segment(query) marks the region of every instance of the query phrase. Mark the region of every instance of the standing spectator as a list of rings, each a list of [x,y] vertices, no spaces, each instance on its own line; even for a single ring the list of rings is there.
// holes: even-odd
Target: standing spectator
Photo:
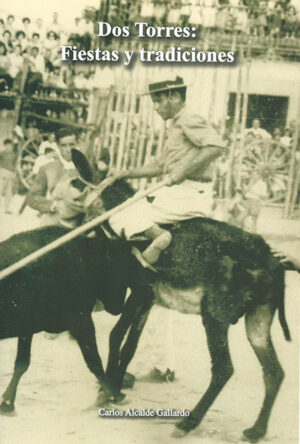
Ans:
[[[80,89],[84,89],[86,84],[87,80],[83,71],[81,71],[76,74],[73,79],[75,88]]]
[[[61,31],[62,31],[62,27],[58,20],[59,15],[57,14],[59,13],[55,12],[53,14],[53,19],[51,23],[47,26],[47,31],[53,31],[58,37],[59,39],[60,35]]]
[[[37,127],[37,123],[36,119],[32,118],[31,120],[31,118],[27,120],[27,127],[25,130],[25,138],[28,139],[32,138],[32,137],[40,135],[39,134],[39,130]]]
[[[257,24],[258,36],[263,37],[265,36],[265,32],[267,24],[267,3],[265,0],[261,0],[259,3],[259,5],[257,17]]]
[[[94,26],[92,21],[87,17],[83,18],[85,19],[80,20],[78,28],[78,32],[80,40],[81,43],[84,49],[87,50],[91,48],[92,35],[94,34]]]
[[[16,31],[15,24],[15,17],[13,15],[9,15],[7,18],[7,22],[4,28],[10,32],[10,35],[13,39],[15,36]]]
[[[146,22],[151,23],[153,15],[154,7],[153,2],[150,0],[142,0],[141,7],[141,12],[140,14],[143,20],[144,21],[148,21]]]
[[[54,133],[50,133],[46,140],[43,140],[40,145],[39,148],[38,154],[41,155],[43,155],[45,151],[45,148],[48,147],[52,148],[52,150],[56,152],[58,149],[55,139],[55,135]]]
[[[22,52],[25,51],[26,47],[28,44],[28,42],[26,38],[25,33],[23,30],[20,30],[16,32],[16,36],[15,45],[19,45],[21,46],[21,50]]]
[[[54,70],[54,66],[52,54],[50,49],[44,49],[44,55],[45,69],[48,74]]]
[[[4,43],[0,42],[0,91],[2,91],[8,88],[9,90],[12,86],[12,79],[9,73],[10,65],[9,56],[8,58],[6,46],[5,47]]]
[[[296,10],[294,6],[290,5],[287,10],[287,12],[285,18],[285,29],[286,37],[295,38],[296,33],[297,29],[297,15]]]
[[[230,16],[229,9],[227,6],[228,5],[220,5],[220,7],[218,9],[216,17],[216,26],[219,31],[220,32],[224,33],[225,29],[227,29],[227,25]],[[232,29],[232,27],[228,28],[231,29]]]
[[[189,21],[191,25],[197,27],[199,30],[202,24],[202,17],[201,0],[196,0],[193,5],[191,15]]]
[[[49,73],[48,80],[49,85],[59,88],[66,88],[66,85],[63,80],[61,75],[61,71],[59,66],[55,66],[52,72]]]
[[[9,74],[15,83],[15,80],[19,73],[21,73],[24,61],[23,57],[21,54],[21,47],[18,43],[14,48],[14,52],[9,55],[9,65],[10,63],[9,70]],[[16,86],[14,83],[14,88],[15,90]]]
[[[203,14],[203,27],[206,32],[205,31],[206,35],[208,31],[209,34],[210,32],[216,25],[216,20],[218,5],[218,0],[203,0],[203,10],[202,8]]]
[[[52,54],[52,51],[49,49],[44,49],[44,55],[45,67],[48,73],[50,72],[50,73],[54,71],[54,68],[58,67],[62,71],[64,67],[61,66],[61,61],[59,57],[59,55],[55,50]]]
[[[181,10],[180,11],[181,5],[180,0],[171,0],[171,3],[169,11],[167,17],[167,23],[170,25],[177,25],[178,21],[179,22]]]
[[[75,176],[75,169],[71,159],[71,150],[76,147],[76,137],[72,128],[60,128],[56,134],[56,138],[58,146],[58,159],[41,167],[29,190],[28,197],[28,205],[32,208],[40,212],[43,216],[41,221],[42,225],[56,225],[61,223],[61,215],[70,215],[70,220],[76,206],[76,215],[82,208],[81,204],[70,204],[70,206],[62,202],[63,186],[67,178]],[[72,199],[72,195],[68,195],[68,200]],[[73,221],[65,221],[64,225]]]
[[[24,57],[28,59],[31,55],[32,45],[31,47],[31,42],[27,42],[26,47],[22,54]]]
[[[38,33],[34,33],[33,32],[31,41],[32,47],[38,47],[40,52],[42,51],[42,44],[40,40],[40,35]]]
[[[257,36],[257,25],[256,27],[257,22],[255,14],[251,9],[248,14],[249,32],[251,36]]]
[[[28,94],[34,94],[39,87],[43,80],[43,76],[45,71],[45,64],[44,59],[39,53],[39,48],[34,46],[31,50],[31,54],[29,57],[29,65],[30,71],[28,74],[26,83],[25,90]]]
[[[291,146],[292,138],[292,134],[290,128],[285,128],[284,133],[284,135],[280,138],[280,142],[281,146],[285,148],[289,148]]]
[[[259,119],[254,119],[252,122],[252,127],[245,130],[246,132],[246,133],[251,132],[256,136],[254,137],[259,137],[263,139],[271,139],[271,135],[265,130],[261,128],[261,124]]]
[[[229,12],[233,21],[234,29],[236,29],[237,16],[237,12],[239,4],[240,3],[239,0],[229,0],[229,6],[230,4]]]
[[[273,140],[276,142],[280,142],[281,136],[281,132],[280,128],[276,127],[273,132]]]
[[[244,189],[238,188],[235,195],[228,205],[228,217],[226,222],[230,224],[254,233],[258,232],[257,231],[257,223],[261,210],[261,204],[257,196],[250,193],[245,194]]]
[[[154,7],[153,14],[155,21],[155,22],[157,25],[161,25],[162,24],[166,14],[167,9],[167,5],[165,0],[154,0]]]
[[[46,39],[44,43],[44,48],[45,50],[49,49],[50,50],[52,55],[56,55],[59,49],[59,43],[57,34],[53,31],[48,31]]]
[[[40,41],[42,42],[45,40],[46,34],[45,36],[45,31],[43,21],[41,18],[37,18],[39,19],[36,19],[35,23],[32,28],[32,32],[34,33],[38,33],[40,37]]]
[[[284,12],[281,5],[278,2],[275,7],[274,19],[271,31],[271,35],[275,37],[279,37],[282,26],[283,16],[284,16]]]
[[[187,26],[189,22],[189,20],[191,13],[191,0],[182,0],[181,3],[180,20],[181,26]]]
[[[252,144],[255,140],[256,136],[255,135],[251,130],[251,128],[247,133],[246,131],[244,142],[245,140],[245,145],[248,146]]]
[[[51,162],[55,161],[57,158],[56,152],[54,151],[52,147],[48,146],[46,146],[43,151],[43,153],[39,155],[36,159],[33,167],[32,172],[33,175],[37,175],[39,171],[43,166],[48,164]]]
[[[274,0],[269,0],[267,4],[267,21],[268,33],[271,34],[271,30],[273,29],[274,23],[275,13],[276,1]]]
[[[0,20],[0,40],[2,36],[5,29],[4,21],[1,17]]]
[[[25,35],[28,40],[31,39],[32,33],[31,21],[29,17],[24,17],[22,20],[22,28],[25,34]]]
[[[75,39],[73,40],[78,41],[80,40],[79,35],[79,29],[80,17],[76,17],[74,20],[74,24],[71,26],[70,31],[70,38]]]
[[[5,45],[7,52],[11,52],[13,48],[11,37],[11,33],[7,28],[3,33],[2,43]]]
[[[11,213],[10,208],[15,180],[16,160],[16,153],[14,149],[13,141],[10,139],[5,139],[3,144],[5,148],[0,151],[0,201],[4,195],[4,209],[5,213]]]
[[[236,11],[235,20],[236,22],[235,27],[237,31],[237,33],[248,34],[248,28],[249,30],[248,21],[248,15],[245,7],[240,4],[237,8]]]

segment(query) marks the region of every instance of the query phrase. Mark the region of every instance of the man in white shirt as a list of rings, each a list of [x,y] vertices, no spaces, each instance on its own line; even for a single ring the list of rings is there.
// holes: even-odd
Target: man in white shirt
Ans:
[[[41,167],[38,172],[29,190],[27,199],[28,205],[42,215],[41,222],[41,226],[52,225],[63,225],[72,228],[78,224],[83,212],[82,205],[77,201],[73,201],[74,193],[76,198],[80,193],[76,189],[68,186],[69,178],[76,177],[77,173],[71,159],[71,150],[76,147],[76,137],[74,129],[61,127],[56,134],[56,138],[58,149],[56,152],[57,158]],[[64,198],[67,193],[67,199]]]
[[[57,12],[54,12],[53,15],[53,19],[51,23],[47,26],[47,32],[52,31],[56,33],[59,38],[63,29],[62,25],[58,22],[58,18],[59,16]]]
[[[9,71],[10,76],[14,79],[15,79],[17,75],[22,69],[24,60],[21,54],[21,45],[17,44],[14,48],[13,52],[9,55],[10,66]]]
[[[80,20],[78,27],[78,33],[80,37],[80,41],[84,49],[86,50],[90,49],[92,36],[94,32],[94,27],[93,23],[89,18],[85,17],[84,19]]]
[[[43,42],[45,40],[45,36],[46,36],[45,30],[42,18],[37,18],[39,19],[36,19],[35,23],[32,28],[32,33],[36,33],[39,34],[40,40],[41,41]]]
[[[45,71],[45,64],[44,57],[39,54],[39,48],[34,46],[31,50],[31,53],[28,59],[30,72],[29,71],[28,75],[25,88],[25,92],[29,94],[34,94],[39,87],[43,80],[43,76]]]
[[[270,134],[265,130],[261,128],[261,124],[259,119],[254,119],[252,122],[252,127],[245,130],[246,134],[249,132],[251,132],[257,137],[259,137],[263,139],[268,139],[270,140],[272,138]]]
[[[289,128],[285,128],[284,133],[284,134],[280,139],[280,143],[283,148],[289,148],[291,145],[292,139],[291,134],[291,130]]]

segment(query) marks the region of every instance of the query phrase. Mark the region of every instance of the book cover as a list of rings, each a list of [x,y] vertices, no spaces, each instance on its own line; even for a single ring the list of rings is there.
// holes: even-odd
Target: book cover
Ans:
[[[297,443],[299,410],[299,288],[300,252],[299,173],[300,90],[299,75],[300,4],[295,1],[205,0],[198,1],[134,0],[74,0],[56,1],[18,0],[0,7],[0,304],[1,444],[77,444],[178,442],[214,444],[242,442]]]

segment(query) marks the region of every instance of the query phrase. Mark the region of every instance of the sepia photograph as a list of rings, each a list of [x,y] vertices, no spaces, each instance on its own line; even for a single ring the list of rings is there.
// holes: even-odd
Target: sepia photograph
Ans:
[[[255,443],[294,444],[299,443],[300,165],[300,0],[23,0],[0,5],[0,444],[197,444]]]

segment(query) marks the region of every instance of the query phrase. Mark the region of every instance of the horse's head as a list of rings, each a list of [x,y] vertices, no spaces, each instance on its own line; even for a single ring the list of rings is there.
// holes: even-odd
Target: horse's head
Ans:
[[[104,151],[100,159],[96,164],[92,165],[83,153],[73,148],[72,153],[72,160],[79,174],[79,178],[74,179],[70,182],[71,186],[79,190],[84,195],[83,206],[86,215],[86,219],[90,220],[98,216],[123,202],[134,195],[134,191],[127,181],[123,179],[117,181],[112,177],[107,177],[109,169],[109,163],[110,159],[108,151]]]

